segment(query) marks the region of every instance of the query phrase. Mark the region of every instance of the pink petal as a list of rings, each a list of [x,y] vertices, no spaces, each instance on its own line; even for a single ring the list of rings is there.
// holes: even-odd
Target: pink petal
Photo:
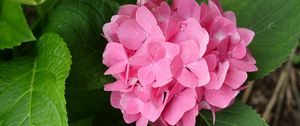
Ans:
[[[238,32],[240,35],[242,40],[244,40],[245,44],[245,45],[249,45],[250,43],[253,39],[255,35],[256,34],[252,31],[248,29],[244,28],[240,28],[239,27]]]
[[[229,68],[228,73],[227,71],[227,76],[225,80],[225,84],[226,84],[232,88],[235,89],[239,88],[246,80],[247,78],[247,73],[245,71],[241,71],[236,68],[235,67],[231,65]]]
[[[172,78],[169,78],[171,79],[161,81],[157,81],[153,83],[152,87],[156,88],[165,86],[165,85],[169,84],[172,80]]]
[[[223,10],[222,7],[219,1],[219,0],[209,0],[209,5],[211,8],[216,8],[217,7],[217,8],[220,12],[223,13]],[[215,7],[215,6],[217,6]]]
[[[144,117],[153,122],[157,120],[161,114],[161,113],[163,109],[163,107],[155,107],[153,103],[150,101],[146,103],[145,103],[141,112]]]
[[[107,44],[105,50],[103,54],[103,64],[108,65],[106,66],[111,66],[119,62],[127,61],[127,56],[126,52],[124,48],[120,43],[111,42]]]
[[[248,54],[242,59],[235,59],[233,58],[229,59],[230,62],[233,66],[242,71],[251,72],[257,71],[258,70],[255,64],[256,62],[254,58],[249,54]]]
[[[110,19],[111,22],[110,23],[113,23],[118,25],[120,22],[119,21],[121,17],[126,17],[126,18],[124,18],[125,21],[125,19],[128,20],[128,17],[125,16],[120,16],[120,15],[114,15],[111,17],[111,19]],[[123,19],[122,19],[123,20]]]
[[[118,15],[131,16],[137,11],[138,6],[130,4],[125,4],[127,5],[120,6],[119,10],[118,11]]]
[[[162,86],[164,87],[155,88],[151,88],[151,97],[150,97],[153,104],[156,108],[159,108],[164,106],[164,102],[163,104],[165,97],[165,93],[166,95],[165,91],[167,90],[168,86]]]
[[[128,87],[125,82],[124,80],[118,80],[114,82],[109,84],[104,85],[104,91],[121,91],[127,89],[125,88],[129,88]]]
[[[229,56],[230,58],[229,54],[228,50],[229,51],[230,42],[229,40],[231,39],[227,38],[223,40],[220,42],[218,42],[217,51],[219,52],[218,55],[219,60],[224,61],[222,60],[226,60]]]
[[[199,54],[200,59],[204,54],[206,52],[208,41],[209,43],[209,36],[206,30],[203,28],[201,26],[197,20],[193,18],[188,18],[187,20],[181,23],[181,31],[171,40],[174,41],[176,43],[180,43],[189,40],[194,40],[198,46]]]
[[[234,91],[230,88],[224,85],[223,87],[217,90],[216,89],[212,90],[205,90],[204,93],[205,98],[208,103],[214,106],[221,108],[226,108],[234,98],[237,94],[239,92],[235,91]]]
[[[180,93],[175,97],[173,99],[166,107],[163,113],[162,112],[162,116],[166,122],[167,122],[171,125],[174,125],[181,119],[185,112],[186,112],[194,107],[196,103],[195,97],[194,97],[195,95],[192,89],[186,89]]]
[[[180,57],[179,55],[177,56],[175,56],[171,63],[171,73],[172,73],[174,77],[178,77],[180,75],[183,68],[183,62]]]
[[[258,70],[258,68],[254,65],[256,64],[248,64],[240,60],[236,59],[230,59],[231,64],[237,68],[242,71],[250,72],[254,72]]]
[[[109,67],[109,68],[104,74],[104,75],[115,74],[121,73],[124,72],[127,64],[127,61],[122,61],[124,62],[119,62]]]
[[[164,36],[162,31],[160,27],[157,25],[153,26],[152,29],[147,33],[149,33],[149,37],[146,39],[150,39],[152,43],[153,42],[165,42],[165,36]]]
[[[165,59],[166,58],[171,60],[172,59],[180,53],[180,47],[176,44],[174,44],[169,42],[165,42],[161,44],[164,46],[164,47],[166,51]]]
[[[130,67],[128,63],[126,66],[125,80],[127,82],[128,82],[128,78],[130,73]]]
[[[156,64],[155,62],[154,69],[156,77],[156,81],[162,85],[153,85],[156,86],[163,86],[169,82],[169,81],[172,77],[171,71],[170,68],[170,61],[166,59],[163,59],[159,60]]]
[[[140,68],[136,67],[138,68],[132,67],[131,68],[128,74],[129,79],[130,78],[137,78],[138,69]]]
[[[109,22],[111,23],[106,23],[103,27],[103,31],[104,35],[108,42],[117,42],[118,40],[117,32],[118,28],[118,24],[113,22]]]
[[[209,36],[206,30],[203,28],[202,27],[196,19],[190,18],[185,21],[186,26],[187,27],[183,28],[184,32],[188,33],[186,34],[192,34],[189,37],[193,39],[200,45],[207,45],[209,40]]]
[[[210,9],[206,3],[201,3],[200,6],[200,10],[201,8],[200,13],[201,11],[200,16],[200,22],[203,27],[204,25],[202,24],[206,24],[207,20],[208,22],[207,17],[208,17],[210,13],[209,14],[210,10]],[[203,21],[204,20],[206,21]]]
[[[130,57],[128,61],[131,67],[132,66],[146,66],[150,64],[151,64],[151,58],[147,55],[137,55]]]
[[[116,22],[114,23],[118,25],[118,29],[119,27],[119,25],[126,21],[130,19],[130,17],[122,15],[114,15],[113,17],[112,15],[111,22]]]
[[[209,37],[208,33],[205,31],[204,32],[203,39],[204,40],[199,43],[200,49],[200,55],[199,53],[200,57],[204,57],[203,56],[207,50],[208,45]]]
[[[223,12],[222,8],[219,2],[219,0],[209,0],[208,3],[208,4],[211,10],[212,9],[214,11],[219,13],[222,14]]]
[[[234,13],[235,12],[229,11],[228,11],[224,13],[224,17],[225,17],[230,20],[234,23],[235,26],[236,24],[236,17]]]
[[[207,110],[211,109],[211,106],[204,100],[200,102],[199,105],[200,109],[207,109]]]
[[[170,6],[165,2],[162,2],[159,7],[155,8],[157,9],[152,10],[153,15],[156,17],[157,21],[161,23],[169,19],[167,18],[170,18],[171,12],[172,14]]]
[[[240,42],[241,41],[241,37],[239,33],[237,32],[236,32],[231,36],[230,37],[230,43],[232,44],[236,44]],[[244,43],[244,45],[245,45],[245,44]]]
[[[123,114],[123,118],[127,124],[131,123],[139,119],[140,117],[140,115],[138,114],[127,114],[126,112],[124,113]]]
[[[149,56],[154,60],[152,61],[157,61],[165,56],[166,52],[165,48],[164,47],[161,43],[157,42],[151,42],[153,43],[149,43],[148,46],[148,50]]]
[[[182,71],[179,77],[177,77],[177,81],[182,85],[186,87],[188,87],[193,88],[197,86],[198,82],[197,77],[192,73],[185,68],[183,69],[182,70]]]
[[[137,0],[137,4],[139,5],[143,5],[149,1],[150,0]]]
[[[152,65],[148,65],[150,66],[147,66],[140,68],[137,75],[140,83],[143,85],[152,84],[154,82],[155,78],[155,74],[152,68]]]
[[[196,122],[196,117],[198,114],[198,108],[197,104],[194,108],[186,112],[181,119],[179,124],[181,125],[179,126],[195,126]]]
[[[117,108],[121,109],[120,101],[121,99],[121,93],[116,91],[113,91],[111,94],[110,101],[111,105],[115,108]]]
[[[164,0],[137,0],[137,4],[140,5],[149,4],[149,3],[153,4],[158,5],[162,2],[164,2]]]
[[[232,23],[229,19],[222,17],[216,17],[214,20],[214,22],[210,30],[210,34],[212,34],[215,39],[219,42],[226,38],[227,37],[234,34],[237,30],[233,22]]]
[[[146,117],[141,116],[140,119],[139,118],[136,122],[136,126],[147,126],[148,124],[148,119],[144,118]]]
[[[200,59],[200,54],[199,49],[197,45],[194,41],[190,40],[186,41],[185,41],[181,43],[180,42],[180,47],[181,51],[180,52],[180,56],[184,64],[187,64],[195,61],[199,59]]]
[[[209,6],[204,3],[202,3],[200,7],[201,9],[201,14],[200,23],[202,27],[203,27],[208,31],[210,31],[211,27],[212,24],[214,19],[219,16],[223,16],[222,15],[218,9],[215,4],[212,4]]]
[[[139,48],[145,40],[147,36],[147,33],[138,25],[136,21],[132,20],[129,20],[125,22],[119,27],[118,34],[118,36],[120,40],[120,41],[123,45],[129,49],[135,50]]]
[[[136,114],[140,112],[141,111],[143,102],[137,98],[135,97],[133,93],[123,93],[121,96],[120,103],[121,107],[129,114]]]
[[[182,22],[181,23],[181,32],[178,34],[177,35],[178,38],[174,41],[176,41],[176,43],[180,43],[180,41],[183,41],[191,39],[194,40],[197,44],[204,43],[202,44],[207,44],[209,40],[208,41],[209,37],[207,31],[203,28],[201,26],[197,20],[193,18],[188,18],[186,21]]]
[[[174,85],[170,91],[170,92],[167,97],[166,103],[167,103],[171,102],[169,101],[172,100],[172,98],[184,89],[184,88],[186,88],[181,85],[177,83],[179,82],[173,81],[174,83]]]
[[[204,88],[202,87],[197,87],[196,89],[195,87],[196,96],[197,102],[198,102],[202,101],[204,90]]]
[[[193,11],[193,9],[197,7],[198,6],[199,6],[197,2],[194,0],[173,0],[173,7],[176,8],[176,9],[180,15],[184,16],[186,18],[192,17]]]
[[[207,64],[210,72],[211,71],[212,71],[216,68],[218,60],[216,55],[212,54],[208,54],[208,55],[204,57],[207,62]]]
[[[234,58],[239,59],[243,58],[243,56],[244,58],[247,52],[245,43],[242,41],[234,45],[232,45],[232,47],[230,49],[229,53],[230,53],[229,55]]]
[[[134,54],[135,56],[140,55],[148,55],[148,44],[152,42],[150,41],[146,41],[149,40],[149,36],[144,42],[138,49],[139,50],[136,50]],[[152,39],[151,37],[150,39]]]
[[[221,84],[219,80],[218,82],[218,77],[217,73],[214,72],[210,72],[210,80],[208,84],[206,85],[205,86],[206,89],[218,89],[222,86],[222,82]]]
[[[136,86],[135,87],[133,91],[135,96],[144,102],[147,102],[150,98],[150,91],[151,85],[150,84],[148,85],[142,86],[138,85]]]
[[[162,120],[164,119],[160,117],[160,118],[151,124],[154,126],[169,126],[165,120]]]
[[[248,49],[247,51],[247,55],[241,60],[248,63],[249,64],[256,64],[256,61],[253,56],[252,56],[250,51]]]
[[[249,64],[256,64],[256,60],[255,59],[251,54],[250,50],[247,50],[247,55],[242,59],[243,61],[248,63]]]
[[[146,31],[149,33],[152,29],[153,27],[157,25],[157,22],[155,18],[151,12],[144,6],[140,6],[142,7],[139,7],[136,13],[136,20],[139,25]]]
[[[199,23],[200,21],[201,11],[201,7],[199,6],[195,7],[193,10],[192,17],[195,18]]]
[[[183,18],[175,14],[173,15],[172,15],[166,23],[164,27],[163,28],[163,32],[167,40],[170,41],[172,39],[174,38],[172,37],[176,37],[175,35],[180,32],[180,27],[178,27],[178,22],[183,19],[180,18]]]
[[[226,61],[222,63],[219,63],[218,67],[219,70],[214,73],[215,72],[211,72],[210,75],[211,75],[210,79],[210,82],[206,85],[205,86],[206,89],[217,89],[221,88],[221,87],[223,84],[225,80],[227,73],[227,72],[229,68],[229,63],[230,62]]]
[[[209,81],[210,79],[209,68],[208,70],[207,61],[206,63],[205,59],[200,59],[199,61],[192,63],[188,64],[187,67],[193,74],[197,76],[199,82],[197,86],[200,86],[198,87],[206,85]]]

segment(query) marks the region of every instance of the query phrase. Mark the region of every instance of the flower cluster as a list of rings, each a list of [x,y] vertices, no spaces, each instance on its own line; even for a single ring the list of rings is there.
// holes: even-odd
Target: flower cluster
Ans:
[[[104,74],[111,75],[117,80],[113,83],[105,85],[104,90],[112,92],[110,100],[113,107],[120,109],[126,123],[136,122],[137,126],[145,126],[150,122],[154,125],[178,125],[191,126],[195,125],[195,119],[200,109],[208,109],[214,112],[220,110],[229,106],[241,89],[243,84],[247,78],[247,72],[252,72],[258,70],[255,65],[256,61],[251,55],[247,47],[254,37],[254,32],[245,28],[238,28],[236,24],[236,18],[234,13],[230,11],[224,12],[217,0],[209,0],[208,4],[204,3],[200,5],[194,0],[173,0],[171,7],[163,0],[138,0],[137,5],[124,5],[120,7],[118,14],[113,16],[110,22],[104,25],[103,30],[105,38],[109,41],[103,54],[103,63],[109,68]]]

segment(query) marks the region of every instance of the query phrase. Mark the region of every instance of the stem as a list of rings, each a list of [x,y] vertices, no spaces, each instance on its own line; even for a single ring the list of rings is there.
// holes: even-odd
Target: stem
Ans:
[[[292,92],[296,100],[297,106],[299,110],[300,107],[300,97],[299,99],[300,94],[297,89],[297,81],[296,80],[297,76],[294,68],[290,70],[291,74],[290,72],[291,78],[291,86]]]
[[[254,85],[254,81],[251,81],[247,82],[247,87],[242,97],[242,102],[245,103],[247,102],[252,91]]]
[[[264,117],[262,118],[268,122],[269,122],[271,112],[275,104],[279,94],[282,89],[286,83],[288,76],[287,71],[286,73],[286,69],[283,69],[281,73],[277,84],[274,91],[272,96],[269,102],[268,103],[266,108],[264,112],[262,117]]]

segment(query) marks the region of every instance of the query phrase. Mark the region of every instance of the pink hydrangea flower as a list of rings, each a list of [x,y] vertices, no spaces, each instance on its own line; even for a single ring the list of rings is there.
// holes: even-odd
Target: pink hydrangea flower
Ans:
[[[163,0],[138,0],[136,5],[124,5],[120,7],[118,14],[112,17],[110,22],[103,26],[104,37],[109,41],[103,54],[103,63],[109,68],[105,73],[113,76],[116,80],[114,83],[104,85],[104,90],[112,92],[110,100],[113,107],[121,110],[124,119],[126,123],[131,123],[135,122],[139,126],[145,126],[149,123],[160,126],[167,126],[171,125],[184,126],[191,126],[195,125],[196,117],[201,109],[210,109],[213,113],[229,106],[242,88],[247,78],[247,72],[252,72],[257,71],[256,62],[247,48],[254,36],[254,32],[248,29],[237,27],[235,14],[230,11],[223,12],[218,0],[209,0],[208,4],[204,3],[199,4],[194,0],[173,0],[171,7]]]

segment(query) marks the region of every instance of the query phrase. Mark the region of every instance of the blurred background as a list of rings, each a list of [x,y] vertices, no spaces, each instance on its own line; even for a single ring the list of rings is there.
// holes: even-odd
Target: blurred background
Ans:
[[[248,88],[244,92],[242,96],[242,101],[254,107],[268,123],[272,126],[298,126],[300,123],[300,93],[299,95],[300,89],[300,47],[298,42],[298,46],[289,57],[288,61],[286,62],[278,69],[262,79],[257,80],[248,82]]]

